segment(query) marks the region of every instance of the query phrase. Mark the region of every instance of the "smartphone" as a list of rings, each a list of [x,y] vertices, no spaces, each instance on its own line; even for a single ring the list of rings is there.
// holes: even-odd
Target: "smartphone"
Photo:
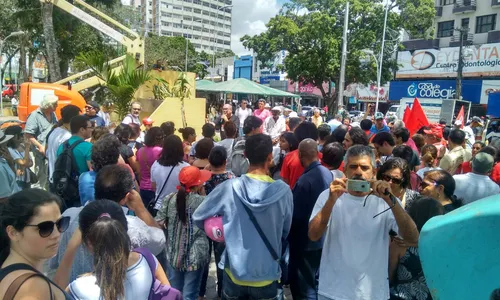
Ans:
[[[370,184],[368,181],[362,180],[354,180],[351,179],[347,180],[347,189],[348,191],[357,192],[370,192]]]

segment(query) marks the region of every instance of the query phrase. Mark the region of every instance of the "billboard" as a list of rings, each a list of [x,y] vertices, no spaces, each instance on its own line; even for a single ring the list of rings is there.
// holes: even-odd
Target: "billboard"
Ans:
[[[456,80],[417,80],[413,81],[390,81],[389,99],[393,101],[398,101],[403,98],[414,98],[447,99],[456,99]],[[488,100],[488,95],[483,90],[483,80],[462,80],[462,98],[475,104],[487,104]],[[500,82],[500,81],[484,81],[488,82],[488,86],[493,86]]]
[[[409,78],[442,77],[457,77],[459,51],[459,47],[449,47],[438,49],[426,49],[411,51],[402,51],[398,52],[398,60],[399,69],[396,74],[396,78]],[[469,77],[492,76],[500,76],[500,43],[487,44],[463,47],[464,59],[463,77]]]

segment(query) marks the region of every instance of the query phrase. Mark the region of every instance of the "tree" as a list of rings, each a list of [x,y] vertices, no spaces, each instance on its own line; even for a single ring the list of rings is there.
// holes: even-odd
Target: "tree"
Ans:
[[[283,7],[280,13],[268,22],[266,31],[259,35],[251,37],[246,34],[241,40],[246,48],[254,50],[257,54],[259,61],[266,62],[274,58],[275,54],[283,49],[287,50],[288,54],[284,62],[284,69],[288,74],[289,79],[306,83],[311,83],[320,89],[324,98],[329,98],[329,106],[335,107],[333,99],[323,87],[323,82],[331,80],[339,82],[343,26],[345,13],[346,0],[292,0]],[[384,18],[384,7],[381,0],[350,0],[351,4],[349,22],[348,47],[349,51],[346,68],[346,83],[355,82],[367,83],[376,79],[376,68],[374,60],[369,64],[362,64],[361,59],[364,55],[362,49],[373,49],[375,53],[380,52]],[[397,35],[401,29],[414,32],[420,32],[425,36],[424,28],[432,27],[435,10],[433,0],[392,0],[391,7],[397,7],[401,10],[401,14],[391,11],[388,16],[388,32],[382,72],[382,82],[386,82],[391,79],[392,73],[397,68],[397,64],[392,55],[397,43]],[[404,19],[409,13],[418,16],[419,20],[414,24]],[[304,14],[297,13],[305,9],[308,13]],[[409,10],[404,6],[409,5]]]
[[[163,65],[169,68],[184,70],[186,55],[186,39],[183,37],[172,37],[152,35],[146,38],[145,45],[145,63],[148,68],[150,68],[159,61],[161,61]],[[198,60],[198,56],[192,43],[188,40],[188,70],[193,70]]]

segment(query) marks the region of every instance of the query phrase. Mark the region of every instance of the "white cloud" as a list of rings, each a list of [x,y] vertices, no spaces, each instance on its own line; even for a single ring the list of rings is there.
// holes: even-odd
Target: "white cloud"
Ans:
[[[231,47],[235,54],[240,56],[251,53],[251,50],[245,49],[239,39],[246,34],[251,36],[265,32],[267,22],[278,13],[281,6],[278,2],[282,2],[284,1],[270,0],[233,0],[232,28]]]

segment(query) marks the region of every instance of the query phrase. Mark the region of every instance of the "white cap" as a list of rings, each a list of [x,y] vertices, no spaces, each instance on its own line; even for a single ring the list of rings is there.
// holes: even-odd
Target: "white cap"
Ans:
[[[272,108],[272,111],[280,111],[281,113],[281,107],[280,106],[276,106]]]
[[[293,111],[289,114],[290,119],[291,118],[295,117],[299,117],[298,116],[297,112]]]

